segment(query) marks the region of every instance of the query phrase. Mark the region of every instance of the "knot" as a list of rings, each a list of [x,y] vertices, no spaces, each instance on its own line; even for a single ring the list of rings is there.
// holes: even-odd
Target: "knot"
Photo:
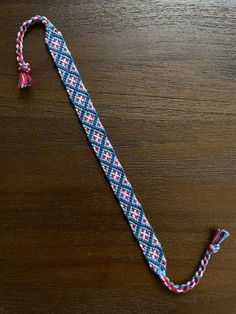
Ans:
[[[30,65],[29,63],[24,63],[26,62],[19,64],[18,70],[21,72],[28,73],[30,73],[31,72]]]
[[[218,245],[217,243],[216,245],[210,244],[208,248],[208,250],[209,250],[211,254],[217,253],[219,251],[220,247],[219,243]]]
[[[217,228],[219,229],[215,229],[215,232],[214,232],[212,241],[208,247],[208,249],[211,254],[216,253],[219,251],[221,243],[227,238],[230,236],[229,232],[223,229]]]

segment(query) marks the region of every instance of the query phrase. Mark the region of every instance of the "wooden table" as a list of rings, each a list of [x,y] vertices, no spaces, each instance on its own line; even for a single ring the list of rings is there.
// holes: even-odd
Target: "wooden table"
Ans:
[[[236,216],[236,62],[236,1],[75,1],[16,1],[2,0],[0,6],[1,27],[0,36],[1,73],[0,78],[0,131],[1,137],[0,160],[1,181],[0,188],[1,201],[0,224],[0,313],[133,313],[228,313],[236,313],[236,243],[235,238]],[[173,281],[182,282],[190,278],[211,236],[213,226],[221,226],[231,231],[231,238],[224,243],[220,252],[212,258],[208,269],[200,285],[187,295],[174,295],[167,290],[149,269],[88,143],[62,85],[50,56],[43,42],[44,32],[40,25],[34,27],[28,32],[25,42],[25,58],[31,64],[34,86],[28,90],[18,91],[15,55],[15,38],[22,20],[37,14],[45,15],[62,31],[104,125],[151,224],[157,232],[168,260],[168,274]]]

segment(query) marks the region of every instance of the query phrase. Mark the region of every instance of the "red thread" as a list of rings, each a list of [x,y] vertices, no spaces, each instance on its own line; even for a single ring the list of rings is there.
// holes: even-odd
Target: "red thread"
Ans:
[[[31,76],[30,74],[25,72],[26,71],[20,71],[19,76],[19,80],[18,87],[23,88],[25,88],[31,86],[33,81]]]

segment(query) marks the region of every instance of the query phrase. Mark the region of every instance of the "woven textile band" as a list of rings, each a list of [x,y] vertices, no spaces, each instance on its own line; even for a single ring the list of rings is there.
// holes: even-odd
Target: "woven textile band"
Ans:
[[[25,88],[32,85],[31,71],[29,64],[24,61],[23,54],[23,41],[25,33],[30,25],[37,23],[41,23],[45,25],[45,42],[52,57],[68,94],[71,102],[86,133],[88,139],[94,151],[108,181],[117,199],[130,226],[134,236],[138,242],[151,270],[155,273],[170,290],[177,293],[189,292],[200,280],[207,267],[211,255],[219,250],[221,242],[230,235],[225,229],[215,229],[212,241],[206,250],[194,275],[189,281],[183,284],[173,284],[166,275],[167,263],[162,247],[155,234],[153,229],[148,220],[141,205],[138,200],[121,164],[118,159],[114,149],[109,140],[107,134],[93,105],[88,92],[83,83],[79,72],[67,47],[63,36],[47,18],[42,16],[35,16],[23,23],[17,36],[16,50],[18,69],[20,73],[19,78],[19,88]]]

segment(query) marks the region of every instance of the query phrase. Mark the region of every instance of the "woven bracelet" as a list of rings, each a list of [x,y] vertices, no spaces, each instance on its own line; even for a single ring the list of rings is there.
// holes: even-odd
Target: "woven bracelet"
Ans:
[[[114,149],[110,142],[96,110],[93,105],[89,94],[83,83],[79,72],[68,49],[65,41],[60,31],[44,16],[35,16],[23,22],[18,33],[16,47],[17,61],[19,73],[19,88],[26,88],[32,85],[30,65],[24,61],[23,54],[23,40],[28,27],[36,23],[42,23],[45,27],[45,42],[51,55],[74,108],[83,127],[90,143],[109,183],[117,199],[130,226],[134,236],[137,240],[150,268],[171,291],[178,293],[185,293],[194,288],[199,282],[205,271],[212,254],[218,252],[221,242],[230,235],[226,230],[217,228],[214,232],[213,237],[204,254],[195,273],[191,279],[185,283],[181,284],[175,284],[166,276],[167,266],[167,262],[162,247],[155,234],[153,229],[144,213],[142,206],[139,202],[122,166],[118,159]]]

